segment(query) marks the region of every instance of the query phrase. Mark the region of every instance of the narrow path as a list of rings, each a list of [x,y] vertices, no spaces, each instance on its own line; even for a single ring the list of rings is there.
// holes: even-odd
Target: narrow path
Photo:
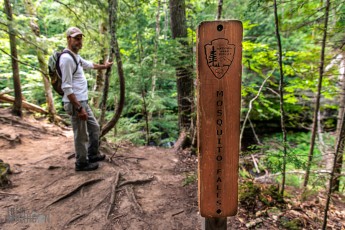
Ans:
[[[20,139],[20,143],[12,144],[5,140],[0,141],[1,151],[0,158],[11,165],[13,173],[10,177],[12,183],[9,188],[0,190],[0,229],[12,230],[23,229],[41,230],[48,229],[160,229],[198,229],[199,224],[195,192],[191,198],[188,189],[182,185],[186,175],[177,170],[178,157],[171,150],[151,147],[120,146],[113,158],[113,162],[101,162],[98,170],[91,172],[74,172],[74,159],[67,159],[73,151],[72,133],[70,130],[64,131],[57,127],[31,120],[24,120],[38,129],[29,130],[21,126],[15,126],[5,122],[1,123],[0,133],[5,133],[13,138],[17,135]],[[120,173],[119,184],[126,182],[129,183],[116,189],[115,205],[107,220],[106,215],[110,205],[111,189],[114,177],[118,171]],[[108,158],[113,154],[114,148],[107,153]]]

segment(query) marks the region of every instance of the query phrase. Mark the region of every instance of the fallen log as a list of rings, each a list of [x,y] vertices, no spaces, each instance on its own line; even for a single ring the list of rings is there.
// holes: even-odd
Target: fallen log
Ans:
[[[49,112],[45,110],[41,107],[34,104],[28,102],[24,100],[22,100],[22,104],[23,108],[28,110],[31,111],[46,115],[49,115]],[[14,103],[15,99],[15,98],[9,95],[5,94],[0,94],[0,102],[3,102]],[[55,114],[54,119],[55,121],[61,122],[66,125],[67,124],[60,116],[56,115]]]
[[[39,113],[48,115],[48,111],[47,111],[40,107],[34,104],[28,102],[24,100],[22,100],[22,102],[23,108],[27,109],[31,111],[37,112]],[[15,100],[15,98],[9,95],[4,94],[0,94],[0,102],[6,102],[13,103]]]

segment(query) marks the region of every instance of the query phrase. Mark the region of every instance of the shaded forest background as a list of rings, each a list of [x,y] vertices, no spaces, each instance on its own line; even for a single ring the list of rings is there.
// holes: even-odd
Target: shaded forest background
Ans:
[[[80,53],[83,58],[102,64],[107,59],[115,60],[111,71],[105,72],[87,71],[86,75],[89,85],[89,94],[94,111],[102,126],[112,119],[121,99],[119,75],[123,74],[126,83],[125,102],[121,116],[116,125],[105,137],[111,142],[130,141],[138,145],[152,145],[172,147],[182,133],[187,132],[193,149],[195,133],[195,93],[196,65],[195,60],[196,30],[201,21],[219,19],[236,19],[242,21],[244,29],[243,52],[241,139],[242,146],[240,176],[248,179],[265,175],[267,179],[278,182],[282,195],[286,185],[305,188],[305,197],[309,192],[327,188],[327,195],[335,192],[344,193],[345,185],[343,175],[345,83],[345,2],[324,0],[267,1],[253,0],[234,1],[198,0],[178,0],[162,1],[158,0],[106,1],[89,0],[85,1],[72,1],[0,0],[0,100],[12,95],[14,99],[13,112],[20,116],[22,106],[18,98],[45,109],[52,120],[58,121],[60,116],[68,122],[68,118],[63,110],[60,96],[50,88],[47,64],[50,54],[66,46],[65,30],[72,25],[84,30],[85,38],[83,48]],[[3,102],[2,106],[13,106]],[[15,46],[17,54],[12,53]]]

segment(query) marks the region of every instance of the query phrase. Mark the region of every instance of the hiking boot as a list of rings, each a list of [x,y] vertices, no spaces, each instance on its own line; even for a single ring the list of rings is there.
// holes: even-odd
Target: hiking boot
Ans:
[[[75,166],[75,170],[78,171],[89,171],[96,170],[98,167],[99,166],[98,163],[76,163]]]
[[[95,155],[88,156],[89,162],[91,163],[99,161],[103,161],[105,159],[105,155],[99,154]]]

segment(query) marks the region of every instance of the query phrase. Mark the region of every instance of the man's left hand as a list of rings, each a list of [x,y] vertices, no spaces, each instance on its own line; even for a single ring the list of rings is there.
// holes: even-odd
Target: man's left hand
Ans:
[[[114,62],[110,62],[106,61],[105,63],[101,65],[102,64],[95,64],[94,62],[93,66],[93,69],[108,69],[113,63]]]
[[[104,64],[106,70],[107,69],[113,64],[113,62],[109,62],[107,60]]]

